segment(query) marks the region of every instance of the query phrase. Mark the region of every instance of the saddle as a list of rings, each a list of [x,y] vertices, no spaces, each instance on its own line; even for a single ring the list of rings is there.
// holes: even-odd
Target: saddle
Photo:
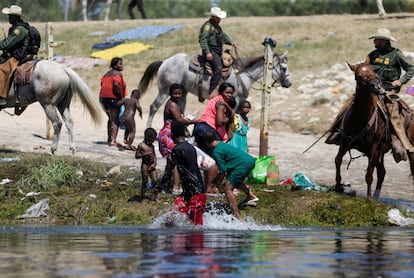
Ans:
[[[210,63],[206,61],[205,57],[199,54],[192,56],[189,63],[189,70],[196,73],[200,75],[200,83],[204,78],[205,82],[208,78],[208,77],[212,75],[212,69]],[[227,51],[225,51],[222,55],[222,62],[223,66],[222,73],[221,75],[223,79],[227,79],[231,72],[231,67],[233,64],[234,59],[233,58],[231,54]]]
[[[27,62],[18,66],[15,71],[14,76],[14,84],[18,86],[21,85],[25,85],[31,83],[33,74],[34,68],[38,60],[31,60]]]

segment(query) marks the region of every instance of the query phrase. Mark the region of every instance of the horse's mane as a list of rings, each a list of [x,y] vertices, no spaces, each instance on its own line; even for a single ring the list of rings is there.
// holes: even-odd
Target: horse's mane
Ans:
[[[248,57],[244,58],[237,58],[234,60],[234,64],[237,69],[238,69],[239,73],[246,71],[246,69],[251,67],[254,63],[255,64],[260,61],[264,60],[264,56],[263,55],[259,55],[259,56]]]

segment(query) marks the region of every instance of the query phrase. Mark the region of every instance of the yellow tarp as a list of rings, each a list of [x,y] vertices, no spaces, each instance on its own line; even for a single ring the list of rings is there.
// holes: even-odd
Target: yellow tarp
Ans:
[[[111,48],[94,52],[91,55],[91,57],[96,58],[104,59],[110,61],[112,58],[117,57],[121,57],[130,54],[136,54],[140,52],[145,51],[155,47],[152,45],[145,45],[141,43],[137,42],[133,42],[135,43],[129,43],[121,44]]]

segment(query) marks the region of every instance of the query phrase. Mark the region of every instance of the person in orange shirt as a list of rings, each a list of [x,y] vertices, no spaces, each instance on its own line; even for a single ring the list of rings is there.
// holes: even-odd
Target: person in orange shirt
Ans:
[[[123,62],[122,58],[116,57],[111,60],[110,66],[111,68],[101,79],[101,87],[99,97],[101,103],[105,112],[108,116],[107,129],[107,134],[108,136],[107,141],[109,146],[117,146],[116,140],[119,128],[119,120],[120,108],[116,103],[126,97],[127,93],[126,88],[126,84],[124,80],[121,72],[123,71]]]

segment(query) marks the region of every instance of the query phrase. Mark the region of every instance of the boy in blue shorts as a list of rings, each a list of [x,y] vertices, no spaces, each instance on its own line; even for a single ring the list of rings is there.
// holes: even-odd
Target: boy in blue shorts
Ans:
[[[247,197],[244,204],[255,206],[257,201],[259,200],[245,184],[244,181],[254,167],[255,165],[255,159],[249,154],[221,141],[215,139],[213,132],[206,132],[204,138],[206,145],[211,149],[211,153],[216,162],[220,172],[225,173],[227,180],[224,187],[226,197],[234,214],[237,219],[242,220],[235,195],[233,193],[233,189],[236,188],[244,192]]]

